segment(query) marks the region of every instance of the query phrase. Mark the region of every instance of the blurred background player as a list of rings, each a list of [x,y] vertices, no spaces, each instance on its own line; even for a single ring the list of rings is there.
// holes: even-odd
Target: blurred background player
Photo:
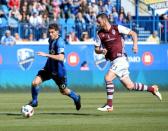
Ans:
[[[110,60],[111,64],[110,68],[107,73],[105,77],[106,88],[107,92],[107,102],[103,107],[97,108],[100,111],[109,111],[107,112],[113,111],[113,105],[112,101],[113,99],[114,87],[113,80],[117,77],[119,78],[121,82],[126,88],[130,90],[141,91],[146,91],[150,92],[161,100],[162,100],[162,97],[158,90],[158,86],[154,85],[152,86],[148,86],[141,83],[133,83],[129,76],[129,70],[128,72],[129,65],[126,54],[125,55],[123,43],[121,35],[122,34],[130,35],[132,37],[133,41],[133,52],[136,53],[138,52],[137,39],[137,34],[133,31],[130,29],[120,25],[116,26],[117,25],[112,25],[109,23],[107,15],[103,13],[102,13],[98,15],[97,16],[97,22],[101,29],[98,31],[95,46],[95,52],[98,54],[104,54],[106,59]]]
[[[58,85],[60,92],[64,95],[66,95],[73,99],[74,103],[76,106],[76,110],[80,110],[81,106],[80,99],[80,95],[78,95],[73,91],[67,88],[67,84],[66,71],[64,65],[64,47],[65,43],[63,39],[59,36],[59,28],[57,24],[50,24],[49,27],[48,32],[49,30],[49,54],[42,52],[38,52],[36,53],[40,56],[46,57],[48,58],[44,68],[39,71],[35,79],[33,80],[32,85],[31,91],[32,95],[32,100],[29,104],[34,107],[37,107],[38,105],[38,99],[39,85],[43,82],[50,79],[53,79],[56,84]]]

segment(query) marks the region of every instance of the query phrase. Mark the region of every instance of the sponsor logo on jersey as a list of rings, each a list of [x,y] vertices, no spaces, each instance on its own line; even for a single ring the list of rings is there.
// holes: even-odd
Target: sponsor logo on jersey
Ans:
[[[79,62],[79,56],[76,52],[72,52],[68,54],[68,64],[71,66],[77,66]]]
[[[34,61],[34,51],[31,49],[25,48],[21,48],[23,49],[18,49],[17,52],[17,57],[18,63],[20,67],[23,71],[29,70],[32,65],[32,64]]]
[[[115,35],[116,33],[116,31],[112,29],[112,34]]]
[[[96,54],[94,51],[93,55],[94,53],[94,60],[95,64],[98,68],[100,70],[104,70],[106,67],[108,63],[106,60],[104,55],[102,54]]]

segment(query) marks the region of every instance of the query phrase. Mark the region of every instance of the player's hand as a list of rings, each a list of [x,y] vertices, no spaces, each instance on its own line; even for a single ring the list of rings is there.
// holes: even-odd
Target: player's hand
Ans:
[[[106,55],[107,51],[106,49],[102,49],[102,54],[105,55]]]
[[[132,49],[135,54],[138,53],[138,46],[136,45],[134,45]]]
[[[41,56],[46,57],[49,55],[43,52],[37,52],[37,55]]]

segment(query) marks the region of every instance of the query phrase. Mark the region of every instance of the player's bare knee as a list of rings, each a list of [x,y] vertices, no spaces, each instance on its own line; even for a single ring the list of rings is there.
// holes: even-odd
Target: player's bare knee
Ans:
[[[40,84],[36,81],[33,81],[32,84],[33,87],[35,87],[39,85]]]
[[[59,86],[60,93],[64,95],[67,95],[68,94],[68,90],[65,84],[63,84]]]
[[[107,74],[104,79],[106,80],[104,81],[112,81],[112,80]]]
[[[64,90],[60,89],[60,93],[63,95],[66,95]]]

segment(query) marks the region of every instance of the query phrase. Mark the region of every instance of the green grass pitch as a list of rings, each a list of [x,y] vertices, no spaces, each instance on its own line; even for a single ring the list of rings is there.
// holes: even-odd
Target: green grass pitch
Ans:
[[[106,96],[105,92],[81,92],[82,104],[82,108],[80,111],[76,111],[72,101],[67,97],[62,95],[58,92],[41,92],[39,96],[39,107],[35,108],[35,113],[33,117],[27,119],[23,118],[20,112],[20,107],[30,100],[30,93],[0,93],[0,131],[168,131],[168,91],[161,92],[163,97],[163,101],[161,102],[151,94],[146,92],[121,92],[117,91],[119,92],[115,92],[114,99],[114,111],[110,113],[106,112],[100,112],[95,109],[100,106],[105,102]]]

